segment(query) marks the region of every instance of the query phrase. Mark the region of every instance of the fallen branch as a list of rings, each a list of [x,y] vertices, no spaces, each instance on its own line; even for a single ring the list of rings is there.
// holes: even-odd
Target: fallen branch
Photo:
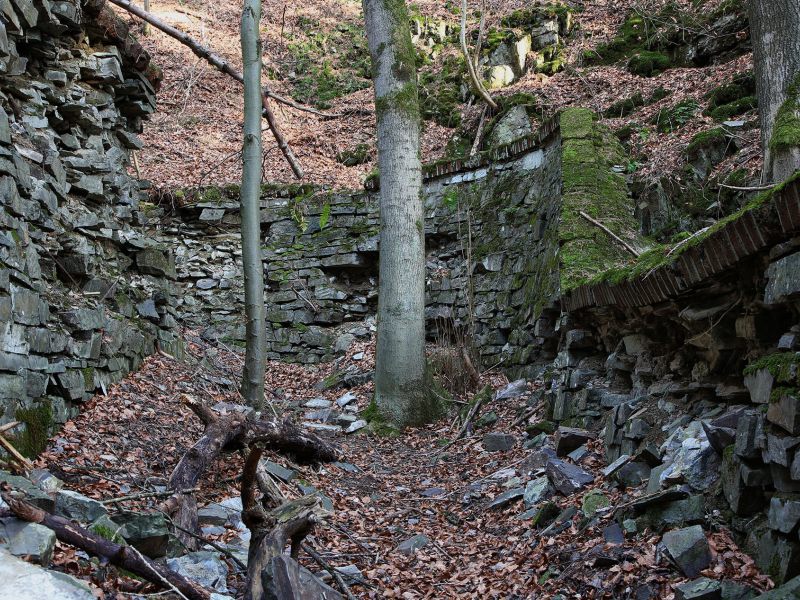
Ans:
[[[176,493],[171,490],[167,490],[161,491],[142,492],[106,500],[101,501],[102,505],[115,504],[132,500],[136,500],[149,498],[166,497],[172,496]],[[198,491],[200,488],[193,488],[191,489],[181,490],[180,493],[192,493]]]
[[[668,257],[685,245],[690,241],[703,234],[709,230],[711,226],[708,226],[692,234],[686,239],[682,240],[671,249],[667,254]]]
[[[777,184],[760,186],[745,187],[728,185],[723,183],[717,183],[718,187],[729,189],[737,191],[765,191],[773,189]]]
[[[244,414],[236,412],[221,416],[204,404],[184,396],[183,401],[206,426],[203,436],[185,453],[172,473],[168,485],[171,495],[158,509],[169,515],[180,528],[194,532],[198,531],[197,503],[194,493],[186,490],[194,490],[203,475],[218,456],[224,452],[231,452],[256,445],[264,448],[294,455],[300,462],[329,462],[338,459],[338,450],[315,435],[307,433],[288,421],[262,420],[248,419]],[[182,532],[177,537],[190,549],[196,548],[196,539]]]
[[[156,27],[156,28],[190,48],[195,55],[204,60],[221,72],[231,77],[240,83],[244,84],[243,75],[237,71],[224,59],[207,48],[185,33],[171,26],[127,0],[108,0],[108,1]],[[268,99],[275,96],[265,87],[262,94],[263,108],[263,114],[278,145],[297,178],[302,179],[304,175],[302,168],[293,152],[289,146],[278,125],[271,108]]]
[[[319,520],[320,500],[317,496],[311,495],[286,503],[268,513],[262,504],[256,501],[258,483],[256,474],[264,450],[254,445],[248,456],[243,470],[241,491],[242,507],[242,520],[252,533],[248,553],[247,583],[244,600],[260,600],[264,595],[263,579],[261,575],[270,564],[273,558],[283,555],[287,543],[291,543],[291,558],[296,559],[303,540],[310,532]]]
[[[475,139],[471,148],[469,156],[473,157],[477,154],[481,144],[487,114],[488,110],[488,105],[486,105],[483,110],[481,116],[477,130]]]
[[[54,531],[58,540],[106,560],[112,564],[143,578],[158,586],[174,591],[187,600],[210,600],[211,592],[192,581],[147,558],[130,546],[122,546],[93,533],[62,517],[53,515],[24,501],[8,492],[0,492],[0,496],[8,505],[11,512],[18,518],[28,522],[40,524]]]
[[[0,434],[5,433],[5,432],[15,428],[16,427],[22,423],[18,421],[13,421],[4,425],[0,426]]]
[[[242,572],[246,572],[247,568],[246,564],[238,558],[229,550],[202,536],[181,527],[173,522],[168,515],[161,513],[170,524],[172,526],[186,534],[191,536],[216,550],[229,558],[239,567]]]
[[[521,424],[526,421],[538,411],[539,407],[533,407],[528,409],[523,412],[523,414],[516,418],[512,424],[512,426],[516,426]]]
[[[308,553],[316,562],[334,578],[342,592],[346,595],[349,600],[357,600],[353,594],[339,571],[338,571],[323,559],[323,557],[307,544],[302,544],[302,549]]]
[[[20,453],[16,449],[1,433],[0,435],[0,444],[10,455],[14,462],[18,463],[24,471],[30,471],[33,467],[32,463]]]
[[[474,403],[465,417],[462,426],[455,438],[442,447],[433,462],[436,463],[443,453],[465,435],[473,419],[479,411],[484,401],[490,399],[492,391],[490,386],[487,386],[475,395]]]
[[[593,218],[583,211],[579,211],[579,215],[595,226],[599,228],[612,238],[615,241],[621,245],[636,258],[640,257],[640,253],[630,245],[615,234],[611,230],[601,223]]]

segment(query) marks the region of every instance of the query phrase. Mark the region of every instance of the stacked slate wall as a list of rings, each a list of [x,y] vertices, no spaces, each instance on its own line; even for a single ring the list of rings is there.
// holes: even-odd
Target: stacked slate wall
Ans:
[[[779,583],[800,574],[800,499],[800,293],[800,179],[799,175],[780,190],[762,197],[737,215],[681,247],[661,261],[624,278],[579,287],[562,299],[563,312],[557,334],[560,351],[544,395],[550,418],[560,424],[602,430],[608,462],[629,460],[616,474],[623,486],[647,481],[654,498],[644,521],[657,523],[668,515],[681,517],[670,525],[705,522],[713,512],[731,527],[759,567]],[[686,512],[682,507],[690,505],[700,510]]]
[[[132,370],[159,346],[169,353],[178,353],[171,284],[175,266],[166,249],[147,238],[140,226],[145,220],[138,207],[143,194],[137,181],[128,174],[131,151],[141,145],[136,135],[147,115],[155,111],[155,89],[160,79],[148,56],[110,9],[95,2],[82,6],[78,1],[8,0],[0,4],[0,424],[16,419],[25,423],[16,441],[21,450],[32,455],[42,446],[54,424],[64,422],[77,411],[82,402]]]
[[[556,262],[560,183],[560,139],[553,129],[536,147],[523,145],[518,153],[500,161],[478,160],[470,165],[429,165],[425,183],[428,276],[428,326],[432,339],[445,330],[466,329],[470,314],[474,315],[477,346],[484,361],[523,365],[533,362],[529,350],[536,333],[537,316],[550,306],[558,285]],[[310,187],[265,187],[262,196],[262,223],[270,358],[312,363],[331,359],[355,336],[367,335],[374,322],[377,302],[379,223],[377,191],[334,193]],[[166,242],[181,234],[176,249],[178,279],[185,288],[178,308],[186,324],[200,329],[206,337],[239,346],[244,341],[243,296],[239,239],[238,188],[200,190],[176,212],[159,219],[160,233]],[[469,281],[466,256],[473,258]],[[552,318],[538,326],[551,327]]]
[[[465,336],[476,348],[484,365],[500,365],[509,373],[531,375],[555,357],[554,328],[559,313],[554,302],[560,291],[609,265],[618,264],[624,255],[602,230],[592,227],[576,214],[578,209],[606,222],[615,233],[635,239],[625,180],[614,171],[623,161],[620,145],[586,109],[571,109],[544,125],[540,132],[473,158],[434,163],[423,167],[428,277],[427,330],[431,340]],[[269,358],[312,363],[328,360],[344,350],[354,337],[367,335],[374,322],[377,301],[379,232],[378,179],[370,179],[365,192],[331,192],[308,186],[264,186],[261,207],[268,329]],[[237,186],[173,192],[152,216],[155,235],[176,246],[178,278],[185,289],[178,308],[183,320],[209,338],[236,346],[244,344],[243,293],[239,247],[239,202]],[[586,246],[592,250],[586,257],[579,251]]]

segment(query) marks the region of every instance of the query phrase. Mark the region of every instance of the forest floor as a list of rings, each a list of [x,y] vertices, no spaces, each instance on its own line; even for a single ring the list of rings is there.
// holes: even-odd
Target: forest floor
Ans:
[[[353,593],[362,598],[553,598],[674,598],[672,587],[686,580],[658,551],[660,536],[647,530],[625,535],[615,523],[615,509],[644,494],[644,487],[621,489],[601,475],[605,463],[601,441],[593,441],[579,464],[596,478],[577,494],[552,497],[554,523],[545,529],[534,528],[519,499],[494,510],[488,505],[502,493],[526,483],[521,468],[534,451],[523,449],[524,424],[512,426],[521,410],[533,408],[525,400],[538,385],[531,382],[522,398],[491,402],[483,411],[497,413],[497,422],[458,441],[436,460],[443,442],[454,437],[452,417],[391,439],[363,433],[332,438],[342,451],[342,463],[301,468],[280,455],[271,456],[272,461],[298,472],[288,483],[275,479],[288,498],[301,496],[304,486],[312,485],[333,501],[333,513],[307,540],[334,567],[355,565],[364,579],[351,585]],[[189,361],[181,362],[160,354],[146,360],[144,367],[84,406],[80,416],[66,424],[36,463],[62,478],[69,487],[101,501],[160,488],[184,452],[202,435],[202,424],[181,401],[186,397],[210,404],[242,401],[235,389],[242,358],[239,353],[206,344],[188,331]],[[335,400],[348,390],[319,391],[316,385],[336,369],[352,366],[365,373],[373,368],[373,343],[361,340],[335,363],[317,367],[269,363],[267,379],[271,409],[280,416],[305,411],[300,406],[313,397]],[[714,560],[703,576],[744,582],[763,591],[772,585],[737,547],[726,529],[714,524],[707,533]],[[82,577],[112,597],[124,598],[125,579],[112,569],[100,569],[81,552],[58,543],[54,567]],[[200,506],[239,496],[237,481],[244,461],[237,453],[219,458],[204,478],[198,496]],[[512,434],[517,441],[511,450],[490,453],[482,446],[483,435],[492,431]],[[584,499],[600,491],[610,502],[591,519],[583,518]],[[128,500],[113,506],[118,510],[152,510],[158,499]],[[410,555],[400,552],[397,546],[416,535],[425,535],[429,543]],[[362,411],[371,397],[371,382],[349,390]],[[228,592],[235,596],[244,582],[229,559]],[[206,538],[219,543],[234,542],[242,532],[232,527]],[[486,373],[482,382],[500,390],[507,382],[502,375]],[[313,571],[321,571],[307,556],[301,561]],[[528,421],[535,422],[542,417],[535,411]]]
[[[310,0],[300,3],[264,0],[263,22],[265,82],[273,91],[319,105],[321,93],[331,95],[323,112],[340,116],[327,118],[279,104],[275,107],[278,122],[306,172],[305,181],[341,188],[358,189],[376,164],[375,122],[370,81],[353,76],[353,61],[368,69],[360,0]],[[532,72],[495,94],[498,98],[523,92],[534,95],[545,118],[568,106],[584,106],[601,113],[617,102],[640,92],[646,99],[659,87],[667,92],[661,100],[639,108],[622,118],[605,118],[604,123],[614,129],[633,124],[641,132],[630,154],[637,176],[650,179],[677,172],[685,159],[683,153],[694,135],[716,125],[702,110],[687,116],[684,125],[669,132],[660,132],[648,124],[658,112],[690,99],[703,106],[706,93],[753,67],[751,53],[718,65],[693,68],[671,68],[649,79],[630,74],[623,65],[584,66],[584,53],[611,39],[632,9],[654,16],[667,2],[697,14],[710,12],[722,0],[705,0],[700,7],[692,0],[570,0],[566,3],[577,9],[575,33],[567,39],[566,69],[549,78]],[[156,30],[142,40],[166,75],[159,96],[159,111],[146,123],[139,163],[142,177],[152,180],[157,188],[191,187],[240,181],[241,171],[242,91],[240,85],[194,56],[188,48]],[[204,43],[236,66],[240,64],[239,23],[242,0],[221,4],[205,0],[152,0],[150,9],[157,17]],[[456,129],[427,120],[423,123],[422,156],[424,162],[440,159]],[[265,135],[264,181],[289,183],[295,179],[268,131]],[[754,111],[743,117],[749,125],[741,135],[747,154],[736,158],[736,167],[756,172],[760,159],[760,140]],[[422,15],[458,23],[457,3],[440,0],[419,0],[409,4]],[[493,0],[488,3],[488,27],[515,9],[531,4],[522,0]],[[368,148],[366,163],[348,167],[336,161],[337,154],[352,150],[362,143]],[[476,130],[482,108],[465,103],[460,106],[463,125]],[[459,53],[449,45],[435,62],[422,70],[437,72],[445,56]],[[720,172],[734,169],[729,165],[721,164]]]

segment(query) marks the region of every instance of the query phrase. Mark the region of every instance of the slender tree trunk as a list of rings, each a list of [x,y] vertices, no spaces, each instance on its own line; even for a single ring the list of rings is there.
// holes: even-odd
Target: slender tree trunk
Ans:
[[[381,219],[375,401],[382,417],[397,428],[423,421],[426,394],[424,341],[425,267],[424,206],[421,194],[420,122],[414,49],[411,40],[408,16],[404,0],[362,0],[372,62],[377,120],[378,163],[380,174],[380,211]]]
[[[259,29],[261,10],[260,0],[245,0],[241,24],[241,39],[243,62],[244,90],[244,114],[243,171],[241,193],[242,253],[245,288],[246,354],[242,386],[242,392],[248,404],[261,410],[264,400],[264,380],[266,349],[263,265],[261,254],[260,223],[260,198],[262,147],[261,126],[262,97],[261,84],[261,47]]]
[[[142,21],[142,36],[148,36],[150,31],[150,24],[146,21]],[[143,0],[143,10],[146,12],[150,12],[150,0]]]
[[[764,174],[766,179],[776,182],[783,181],[800,167],[800,2],[796,0],[750,0],[750,21],[753,44],[762,140],[765,156]]]

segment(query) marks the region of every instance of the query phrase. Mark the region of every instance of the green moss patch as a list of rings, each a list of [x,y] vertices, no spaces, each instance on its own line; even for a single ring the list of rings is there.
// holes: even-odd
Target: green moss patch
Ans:
[[[770,355],[762,358],[747,366],[744,371],[745,376],[753,374],[764,369],[768,370],[778,383],[795,385],[800,386],[800,353],[790,352],[784,352]]]
[[[800,147],[800,74],[787,89],[787,99],[778,111],[769,145],[772,150],[779,150]]]
[[[642,50],[630,58],[628,62],[628,70],[633,74],[645,77],[652,77],[661,73],[672,66],[672,59],[666,54],[662,52]]]
[[[717,222],[702,234],[691,238],[688,242],[679,245],[671,244],[663,244],[655,245],[635,260],[629,261],[625,265],[612,268],[601,273],[588,282],[589,284],[606,283],[615,284],[627,281],[631,281],[651,271],[665,266],[674,262],[683,254],[690,249],[702,243],[712,235],[749,212],[758,210],[771,201],[773,196],[787,186],[800,180],[800,171],[780,185],[759,195],[742,208]]]
[[[420,73],[418,82],[420,111],[423,120],[431,120],[444,127],[455,128],[461,124],[461,87],[467,72],[466,63],[461,55],[451,55],[445,57],[440,68],[434,71],[427,71]]]
[[[369,161],[370,145],[361,143],[352,148],[348,149],[337,154],[336,157],[337,162],[349,167],[360,165]]]
[[[699,103],[695,100],[690,98],[682,101],[671,107],[661,109],[654,117],[651,122],[656,126],[659,132],[664,133],[669,133],[683,126],[691,120],[697,113],[700,107]]]
[[[359,24],[341,23],[332,32],[323,32],[318,22],[307,17],[302,17],[300,30],[306,32],[291,35],[292,39],[288,45],[289,57],[285,70],[291,73],[288,78],[292,86],[292,97],[297,101],[322,108],[330,108],[332,100],[352,93],[370,86],[371,68],[366,36],[363,29]],[[273,76],[281,75],[274,72]]]
[[[725,131],[721,128],[713,128],[713,129],[701,132],[694,136],[687,147],[686,152],[687,156],[692,156],[702,149],[707,148],[714,145],[726,143],[727,139]]]
[[[624,151],[618,140],[605,128],[596,123],[594,113],[586,109],[568,109],[561,114],[563,196],[559,236],[561,247],[559,256],[562,293],[578,286],[610,267],[624,265],[626,261],[625,251],[602,230],[589,222],[579,214],[584,212],[607,227],[617,235],[636,244],[637,226],[625,179],[612,168],[625,162]]]
[[[19,408],[15,414],[15,419],[25,424],[24,430],[14,440],[14,445],[20,453],[29,458],[36,458],[45,448],[54,425],[51,401],[42,401],[29,408]]]

